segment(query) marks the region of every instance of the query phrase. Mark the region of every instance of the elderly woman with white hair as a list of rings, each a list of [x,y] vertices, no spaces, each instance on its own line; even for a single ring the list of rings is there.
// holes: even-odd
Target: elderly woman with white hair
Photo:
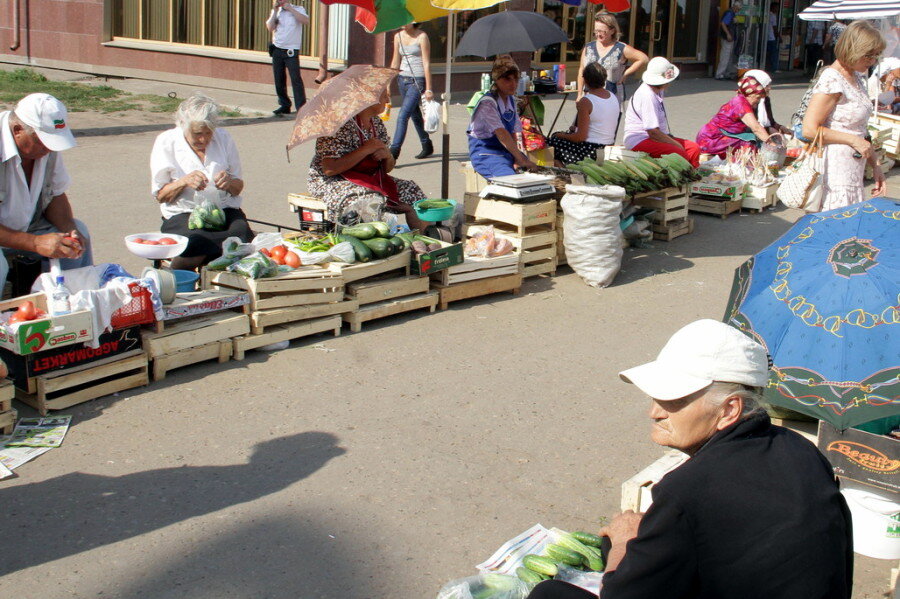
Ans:
[[[155,141],[151,156],[151,192],[159,204],[163,219],[160,231],[185,236],[190,240],[183,254],[173,260],[172,267],[178,269],[194,269],[221,255],[221,243],[228,237],[237,237],[244,241],[250,241],[253,235],[241,207],[244,184],[240,159],[235,143],[228,131],[219,127],[219,106],[214,100],[200,93],[195,93],[179,105],[175,115],[176,127],[160,134]],[[202,192],[205,197],[213,196],[226,215],[225,230],[189,229],[188,220],[199,199],[195,199],[196,192]],[[213,189],[218,190],[217,194],[209,194]]]

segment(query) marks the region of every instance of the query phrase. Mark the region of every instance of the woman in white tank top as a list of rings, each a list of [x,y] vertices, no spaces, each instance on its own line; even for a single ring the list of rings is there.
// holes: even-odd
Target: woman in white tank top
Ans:
[[[596,161],[596,151],[606,146],[614,144],[619,115],[619,105],[618,98],[605,88],[606,78],[606,69],[598,63],[590,63],[584,69],[582,75],[586,92],[576,105],[577,114],[575,124],[566,132],[554,132],[547,143],[554,148],[556,160],[560,166],[577,162],[586,158]]]

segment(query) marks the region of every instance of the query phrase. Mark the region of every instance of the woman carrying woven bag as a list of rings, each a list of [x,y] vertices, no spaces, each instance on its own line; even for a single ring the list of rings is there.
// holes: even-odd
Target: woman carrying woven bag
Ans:
[[[814,87],[812,97],[803,119],[803,138],[813,138],[821,128],[820,141],[824,148],[822,211],[840,208],[864,201],[864,170],[867,162],[872,165],[875,179],[872,196],[880,196],[886,194],[886,180],[866,135],[867,122],[873,110],[862,74],[878,62],[886,44],[879,31],[866,21],[854,21],[840,37],[835,49],[836,61],[823,71]]]
[[[820,127],[816,132],[811,143],[804,149],[803,153],[788,169],[788,173],[776,192],[779,200],[787,207],[803,209],[809,212],[816,212],[821,211],[823,191],[823,182],[822,147],[821,140],[823,128]]]

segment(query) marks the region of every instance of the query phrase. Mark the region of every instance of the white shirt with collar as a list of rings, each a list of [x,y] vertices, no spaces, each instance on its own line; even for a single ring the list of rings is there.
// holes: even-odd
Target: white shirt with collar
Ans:
[[[292,12],[283,8],[278,8],[276,14],[277,24],[273,34],[273,44],[277,47],[286,50],[298,50],[301,48],[303,27]],[[291,6],[303,15],[309,17],[306,10],[303,6],[293,5]]]
[[[27,231],[33,217],[41,195],[47,160],[47,156],[35,160],[31,180],[34,184],[30,189],[26,179],[21,158],[9,125],[10,111],[0,112],[0,160],[5,168],[0,169],[0,190],[4,198],[0,206],[0,224],[17,231]],[[57,156],[50,182],[52,198],[65,193],[71,180],[64,166],[62,156]]]
[[[151,192],[154,198],[161,188],[193,171],[203,171],[209,180],[206,190],[214,190],[213,178],[220,171],[226,171],[234,178],[242,179],[242,168],[236,145],[228,131],[220,127],[216,128],[205,152],[205,157],[202,162],[185,139],[183,130],[177,126],[160,134],[156,139],[151,154]],[[167,219],[178,214],[191,212],[197,204],[194,200],[194,190],[186,187],[174,202],[159,204],[163,218]],[[221,208],[240,208],[242,201],[241,195],[231,196],[223,191],[220,195],[225,197],[217,202]]]

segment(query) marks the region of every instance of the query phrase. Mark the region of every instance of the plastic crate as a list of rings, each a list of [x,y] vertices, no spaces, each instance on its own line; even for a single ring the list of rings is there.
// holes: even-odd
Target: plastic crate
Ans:
[[[133,299],[130,303],[113,313],[111,320],[111,325],[113,329],[119,329],[139,325],[150,324],[154,322],[155,318],[150,290],[135,282],[129,283],[130,292]]]

